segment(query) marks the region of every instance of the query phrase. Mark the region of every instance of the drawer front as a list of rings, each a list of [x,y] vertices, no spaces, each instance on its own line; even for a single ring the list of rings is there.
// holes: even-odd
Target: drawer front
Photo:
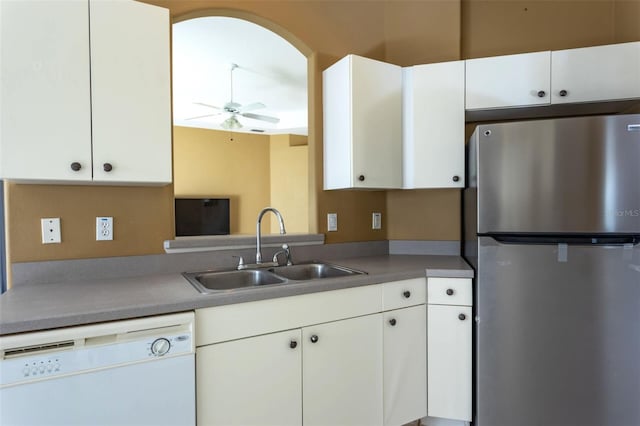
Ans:
[[[196,346],[200,346],[269,333],[376,313],[381,311],[382,284],[378,284],[309,294],[227,305],[196,310]]]
[[[473,299],[472,296],[472,280],[465,278],[429,278],[427,288],[428,295],[427,298],[429,304],[455,305],[466,306],[472,306]]]
[[[383,308],[385,311],[407,307],[426,303],[426,278],[417,278],[413,279],[391,282],[383,284]]]

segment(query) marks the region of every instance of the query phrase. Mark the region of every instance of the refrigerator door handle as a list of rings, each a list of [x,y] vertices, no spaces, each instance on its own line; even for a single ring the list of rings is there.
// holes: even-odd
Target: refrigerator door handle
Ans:
[[[569,235],[564,236],[560,235],[509,235],[489,234],[490,237],[503,244],[527,244],[550,245],[556,245],[560,244],[575,245],[620,246],[626,246],[630,245],[634,246],[640,244],[640,235],[612,235],[608,236],[594,235],[585,235],[581,236]]]

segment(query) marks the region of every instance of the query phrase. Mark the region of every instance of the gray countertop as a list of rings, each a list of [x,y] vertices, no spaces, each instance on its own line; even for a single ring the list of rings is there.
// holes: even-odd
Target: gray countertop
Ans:
[[[368,275],[360,275],[275,285],[202,295],[180,273],[112,279],[38,284],[17,286],[0,296],[0,335],[56,328],[184,311],[200,308],[325,291],[425,276],[467,278],[473,277],[473,269],[458,256],[419,255],[385,255],[369,257],[350,258],[334,262],[347,267],[366,271]]]

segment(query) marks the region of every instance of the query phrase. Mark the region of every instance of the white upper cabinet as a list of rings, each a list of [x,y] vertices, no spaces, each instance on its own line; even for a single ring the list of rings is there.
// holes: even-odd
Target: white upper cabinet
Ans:
[[[131,1],[90,0],[91,52],[91,74],[94,181],[109,182],[171,183],[171,148],[170,57],[169,13],[167,9]]]
[[[616,100],[640,98],[640,42],[632,42],[619,44],[555,51],[551,53],[552,71],[552,103],[566,103],[589,102],[604,100]]]
[[[323,76],[324,165],[324,189],[364,188],[369,189],[396,189],[402,187],[402,133],[401,125],[402,103],[402,67],[353,55],[348,55],[324,71]]]
[[[403,185],[404,189],[425,188],[462,188],[465,182],[464,148],[465,98],[465,61],[454,61],[409,67],[403,69]]]
[[[572,49],[473,59],[466,61],[466,109],[470,111],[523,107],[595,102],[618,101],[640,98],[640,42],[627,43]]]
[[[18,181],[132,184],[163,184],[171,182],[171,143],[169,37],[169,14],[167,9],[127,0],[89,1],[52,0],[39,2],[0,1],[1,31],[1,50],[0,177]]]
[[[550,105],[550,73],[551,55],[549,51],[493,57],[466,60],[466,110],[547,105]]]
[[[77,1],[50,1],[34,3],[27,1],[0,1],[0,177],[5,179],[44,180],[68,180],[91,181],[91,108],[90,104],[88,2]],[[81,168],[75,172],[70,166],[76,162]]]

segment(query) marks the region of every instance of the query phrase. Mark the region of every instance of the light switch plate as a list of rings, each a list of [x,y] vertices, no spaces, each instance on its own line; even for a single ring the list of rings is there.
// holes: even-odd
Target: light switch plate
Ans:
[[[380,230],[382,228],[381,219],[381,213],[375,212],[373,213],[372,214],[372,229],[376,230]]]
[[[337,213],[328,213],[327,216],[327,228],[329,232],[333,232],[337,231]]]
[[[42,243],[45,244],[57,243],[61,243],[61,235],[60,218],[41,218]]]
[[[96,241],[102,241],[113,240],[113,217],[96,217]]]

